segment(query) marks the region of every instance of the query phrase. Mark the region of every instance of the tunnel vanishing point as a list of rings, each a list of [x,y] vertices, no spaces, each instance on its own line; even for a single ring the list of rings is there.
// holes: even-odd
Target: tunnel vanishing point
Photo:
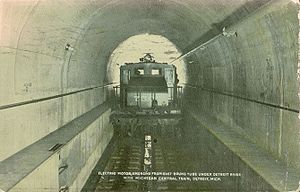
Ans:
[[[205,137],[198,139],[213,151],[216,142],[221,145],[267,183],[275,191],[298,191],[300,175],[299,76],[298,56],[299,52],[299,2],[290,0],[55,0],[1,0],[0,8],[0,191],[56,192],[66,185],[68,191],[81,191],[91,172],[114,138],[114,130],[109,118],[112,111],[112,88],[115,82],[108,78],[107,64],[112,53],[121,43],[132,36],[146,33],[163,36],[172,42],[183,54],[172,62],[182,61],[185,63],[186,80],[183,92],[183,113],[190,119],[185,127],[187,132],[197,129],[203,129],[214,138],[217,142],[206,141]],[[248,189],[242,186],[251,183],[250,179],[243,182],[240,192]],[[247,171],[240,167],[241,175],[247,175]],[[224,161],[232,162],[224,153]]]

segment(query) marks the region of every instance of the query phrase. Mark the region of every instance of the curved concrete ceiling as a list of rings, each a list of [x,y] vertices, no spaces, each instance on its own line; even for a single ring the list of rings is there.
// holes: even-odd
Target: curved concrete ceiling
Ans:
[[[199,1],[160,0],[148,1],[69,1],[35,1],[4,1],[2,5],[4,11],[2,19],[6,30],[2,30],[1,48],[10,52],[6,65],[13,79],[6,79],[7,94],[1,98],[1,105],[35,98],[39,98],[64,92],[98,85],[102,83],[105,76],[103,68],[106,64],[111,53],[121,42],[133,35],[144,33],[158,34],[164,36],[174,43],[181,51],[186,52],[220,33],[224,26],[229,26],[243,19],[264,5],[269,0],[261,1],[241,1],[233,0],[224,2],[219,0]],[[70,44],[75,50],[71,53],[65,50],[66,44]],[[24,90],[24,86],[30,86],[29,91]]]

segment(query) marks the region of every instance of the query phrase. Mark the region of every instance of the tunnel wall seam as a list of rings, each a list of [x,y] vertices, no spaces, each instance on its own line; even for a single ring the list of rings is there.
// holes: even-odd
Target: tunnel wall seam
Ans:
[[[249,98],[237,95],[231,94],[233,93],[226,92],[222,92],[217,90],[205,88],[203,87],[199,87],[194,85],[188,84],[186,84],[186,86],[197,89],[200,89],[207,92],[214,93],[221,95],[222,95],[239,99],[259,104],[266,106],[275,108],[280,109],[297,113],[299,113],[299,110],[297,109],[290,108],[283,106],[277,105],[273,103],[270,103],[262,101]]]
[[[21,106],[31,104],[45,101],[59,98],[70,95],[75,94],[82,92],[89,91],[95,89],[97,89],[111,86],[115,84],[116,83],[113,83],[104,85],[98,86],[96,86],[88,88],[82,89],[75,91],[65,93],[57,95],[55,95],[43,98],[35,99],[27,101],[20,102],[16,103],[9,104],[0,106],[0,110],[12,108]]]

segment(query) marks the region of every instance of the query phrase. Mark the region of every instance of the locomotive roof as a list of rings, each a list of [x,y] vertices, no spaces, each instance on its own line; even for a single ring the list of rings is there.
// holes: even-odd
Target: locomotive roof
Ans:
[[[150,62],[140,62],[136,63],[125,63],[125,65],[135,65],[148,64],[162,65],[170,65],[168,63],[164,63]]]

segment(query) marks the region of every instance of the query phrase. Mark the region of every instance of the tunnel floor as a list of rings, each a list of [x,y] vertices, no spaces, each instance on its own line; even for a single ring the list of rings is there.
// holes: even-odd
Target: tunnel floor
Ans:
[[[139,138],[141,139],[128,137],[126,138],[118,138],[117,145],[108,161],[108,162],[104,170],[100,175],[102,174],[99,178],[94,191],[200,191],[211,191],[212,187],[209,182],[194,182],[191,184],[192,181],[182,181],[172,175],[166,175],[156,176],[157,180],[154,176],[135,176],[133,180],[132,177],[124,175],[118,176],[109,174],[117,173],[124,174],[123,172],[127,172],[131,173],[138,172],[144,172],[144,137]],[[182,172],[187,173],[187,170],[192,171],[188,173],[196,172],[192,165],[197,165],[197,159],[191,159],[182,145],[173,138],[168,139],[161,137],[157,137],[152,139],[152,172],[161,172],[161,174],[165,174],[177,172]],[[188,178],[182,176],[182,180]],[[109,175],[102,175],[108,173]]]
[[[251,182],[257,185],[251,188],[256,191],[273,191],[261,178],[237,160],[237,158],[229,154],[226,148],[220,147],[217,141],[214,140],[212,136],[208,139],[204,132],[188,131],[188,127],[168,126],[158,127],[150,119],[147,124],[147,128],[143,128],[130,133],[130,128],[117,133],[107,150],[106,158],[101,158],[91,174],[82,191],[82,192],[95,191],[197,191],[246,191],[242,188],[250,188]],[[150,166],[145,163],[145,156],[150,156]],[[248,173],[242,176],[241,170]]]

